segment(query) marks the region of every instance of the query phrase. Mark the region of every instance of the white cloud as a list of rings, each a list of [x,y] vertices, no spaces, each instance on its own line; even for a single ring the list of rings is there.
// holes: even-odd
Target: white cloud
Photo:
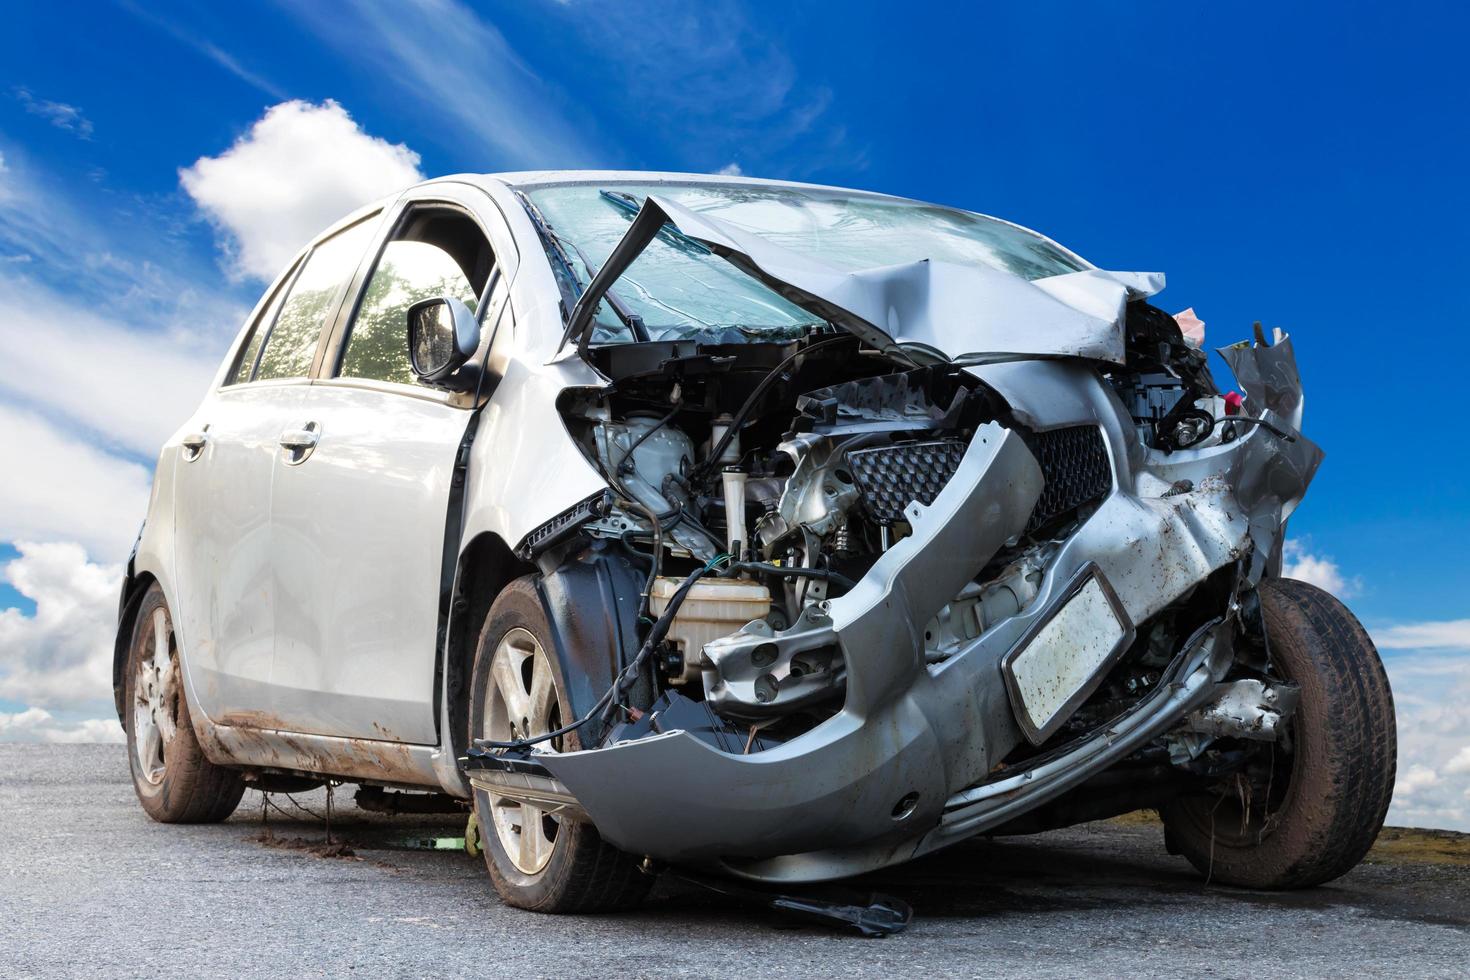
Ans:
[[[1402,624],[1373,630],[1374,643],[1381,649],[1428,649],[1470,651],[1470,619],[1431,621]]]
[[[0,458],[6,461],[6,475],[0,482],[0,540],[58,540],[79,542],[94,555],[117,561],[126,555],[146,511],[151,483],[149,469],[98,449],[85,440],[63,430],[39,414],[0,404]]]
[[[731,161],[714,172],[719,175],[734,176],[743,176],[744,172],[739,163]]]
[[[14,88],[15,96],[28,113],[41,117],[60,129],[73,133],[83,140],[90,140],[94,130],[92,122],[86,118],[81,109],[69,104],[37,98],[24,86]]]
[[[62,722],[53,717],[50,712],[39,708],[28,708],[16,713],[0,713],[0,742],[103,743],[120,743],[125,741],[125,734],[119,722],[114,718],[85,719],[73,722]]]
[[[1398,728],[1398,776],[1388,822],[1398,825],[1470,831],[1470,684],[1470,658],[1439,652],[1392,653],[1384,662],[1392,685]]]
[[[1305,581],[1333,594],[1342,599],[1351,597],[1362,589],[1359,579],[1346,577],[1331,556],[1315,554],[1309,551],[1310,543],[1296,540],[1287,540],[1283,550],[1283,577]]]
[[[1448,762],[1444,768],[1445,775],[1470,774],[1470,743],[1460,749]]]
[[[3,577],[20,593],[35,603],[32,616],[14,608],[0,611],[0,698],[28,705],[27,710],[8,716],[10,728],[42,726],[54,720],[45,709],[96,712],[109,710],[111,703],[111,671],[117,595],[122,573],[120,566],[91,563],[77,544],[17,542],[18,557],[5,564]]]
[[[1411,797],[1424,789],[1438,785],[1441,781],[1439,776],[1433,769],[1421,764],[1414,764],[1397,777],[1395,788],[1396,795],[1401,798]]]
[[[318,105],[296,100],[273,106],[230,148],[216,157],[203,157],[179,172],[183,188],[226,239],[224,244],[232,272],[270,281],[312,236],[358,207],[421,180],[418,154],[401,144],[393,144],[364,132],[340,104],[330,100]]]

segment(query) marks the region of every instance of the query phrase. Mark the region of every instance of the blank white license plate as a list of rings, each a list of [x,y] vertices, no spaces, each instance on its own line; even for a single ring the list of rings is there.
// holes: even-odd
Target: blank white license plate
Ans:
[[[1093,570],[1059,610],[1021,642],[1002,662],[1016,715],[1031,742],[1039,745],[1069,716],[1100,682],[1103,671],[1121,651],[1132,632],[1113,594]]]

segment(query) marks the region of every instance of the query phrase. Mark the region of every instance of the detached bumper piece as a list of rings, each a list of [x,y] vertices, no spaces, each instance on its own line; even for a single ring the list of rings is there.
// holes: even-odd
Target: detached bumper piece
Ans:
[[[562,818],[586,822],[589,816],[563,784],[525,749],[494,751],[473,748],[459,762],[474,789],[490,794],[492,798],[527,804]]]

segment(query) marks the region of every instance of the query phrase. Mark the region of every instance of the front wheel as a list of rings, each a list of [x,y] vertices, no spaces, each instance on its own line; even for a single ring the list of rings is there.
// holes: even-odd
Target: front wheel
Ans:
[[[475,812],[481,832],[480,846],[494,886],[507,905],[550,913],[605,911],[634,905],[646,894],[652,879],[638,869],[636,859],[604,842],[591,824],[563,819],[559,815],[475,789]],[[512,582],[494,601],[479,638],[474,668],[469,716],[471,736],[503,741],[534,736],[560,728],[573,718],[554,649],[550,627],[532,574]],[[580,748],[576,731],[543,744],[543,750],[568,751]]]
[[[1287,727],[1288,741],[1261,746],[1265,780],[1239,778],[1207,792],[1176,798],[1161,809],[1169,851],[1182,854],[1210,880],[1253,888],[1284,889],[1312,887],[1344,875],[1365,856],[1378,835],[1392,796],[1396,764],[1395,714],[1388,681],[1371,639],[1350,612],[1330,594],[1306,583],[1285,578],[1263,581],[1259,592],[1274,669],[1301,689],[1298,707]]]

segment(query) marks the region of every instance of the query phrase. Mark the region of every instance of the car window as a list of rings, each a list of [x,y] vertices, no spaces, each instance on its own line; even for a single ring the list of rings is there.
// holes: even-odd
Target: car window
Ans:
[[[280,308],[286,293],[285,283],[277,291],[266,308],[252,325],[250,333],[226,382],[229,385],[248,383],[254,371],[260,348]]]
[[[368,282],[350,328],[339,376],[416,384],[408,353],[406,310],[422,299],[446,296],[459,299],[473,309],[484,290],[493,261],[492,248],[477,224],[468,215],[450,208],[434,206],[410,210],[385,247]]]
[[[343,285],[355,270],[373,226],[373,221],[365,220],[320,243],[313,249],[283,302],[266,339],[253,380],[304,377],[309,374],[324,322],[332,313],[335,300]]]

